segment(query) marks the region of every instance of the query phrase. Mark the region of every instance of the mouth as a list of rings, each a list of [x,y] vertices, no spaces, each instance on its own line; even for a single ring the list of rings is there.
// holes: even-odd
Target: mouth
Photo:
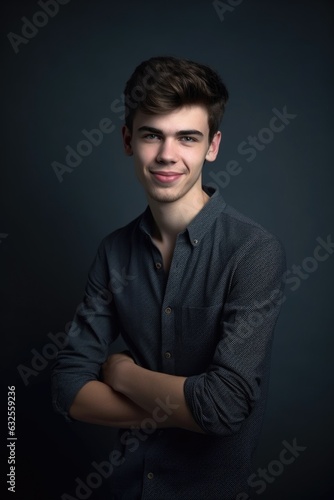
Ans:
[[[182,173],[169,171],[168,172],[160,171],[156,172],[152,171],[150,172],[157,181],[161,183],[166,184],[171,183],[177,180],[183,175]]]

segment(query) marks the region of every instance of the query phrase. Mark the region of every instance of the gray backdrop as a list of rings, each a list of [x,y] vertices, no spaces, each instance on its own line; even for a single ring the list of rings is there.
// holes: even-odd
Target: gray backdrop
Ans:
[[[223,143],[217,162],[205,165],[204,180],[217,185],[228,203],[265,226],[281,239],[286,249],[289,273],[285,293],[286,299],[275,333],[270,396],[255,467],[268,470],[265,480],[253,490],[256,498],[275,500],[288,499],[334,499],[331,469],[333,442],[332,365],[333,249],[330,243],[333,230],[332,114],[333,102],[333,10],[331,1],[252,0],[143,2],[126,0],[122,2],[63,0],[60,4],[14,0],[1,3],[3,71],[1,81],[4,112],[2,123],[1,215],[0,234],[2,349],[1,373],[3,414],[6,414],[7,386],[16,385],[16,499],[46,500],[75,498],[76,478],[92,482],[93,463],[106,460],[113,447],[114,430],[79,423],[69,425],[51,409],[50,370],[58,343],[83,294],[87,272],[101,238],[138,215],[147,204],[132,171],[131,160],[123,155],[121,144],[122,111],[119,106],[125,81],[139,62],[154,55],[171,55],[189,58],[211,65],[222,75],[230,91],[230,100],[222,126]],[[83,130],[91,131],[107,118],[112,121],[99,143],[90,146]],[[286,442],[300,446],[293,462],[282,466],[279,458]],[[107,477],[87,495],[93,500],[108,498],[109,485]],[[5,421],[2,444],[7,459]],[[73,150],[81,152],[75,160]]]

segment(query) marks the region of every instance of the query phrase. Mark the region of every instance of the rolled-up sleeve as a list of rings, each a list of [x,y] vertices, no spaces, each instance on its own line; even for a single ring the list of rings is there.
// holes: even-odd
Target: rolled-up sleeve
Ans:
[[[272,236],[256,238],[242,246],[235,258],[235,263],[229,291],[223,309],[220,325],[219,340],[211,363],[206,372],[189,377],[185,381],[184,390],[186,402],[196,422],[208,434],[227,436],[237,432],[260,398],[262,389],[269,371],[270,355],[274,329],[281,305],[284,300],[282,289],[282,276],[285,270],[285,254],[279,241]]]
[[[119,333],[118,323],[112,293],[109,284],[109,275],[105,239],[99,247],[97,254],[89,272],[84,297],[77,309],[67,335],[66,343],[61,351],[59,351],[52,372],[52,398],[54,409],[70,421],[69,409],[78,391],[89,381],[98,379],[100,374],[100,368],[108,356],[110,345],[117,337]]]

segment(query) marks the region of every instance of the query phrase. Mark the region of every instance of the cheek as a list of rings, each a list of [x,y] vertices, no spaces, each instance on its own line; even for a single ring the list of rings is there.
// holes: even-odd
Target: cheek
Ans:
[[[192,169],[196,170],[201,169],[205,159],[206,151],[202,150],[202,149],[193,148],[190,150],[185,152],[183,156],[184,162],[188,164]]]
[[[147,152],[141,151],[136,151],[136,152],[133,157],[133,160],[135,172],[138,178],[144,178],[148,166],[152,163],[152,159],[148,157]]]
[[[135,156],[136,160],[139,164],[144,165],[152,160],[155,156],[155,148],[151,146],[147,147],[143,146],[135,148]]]

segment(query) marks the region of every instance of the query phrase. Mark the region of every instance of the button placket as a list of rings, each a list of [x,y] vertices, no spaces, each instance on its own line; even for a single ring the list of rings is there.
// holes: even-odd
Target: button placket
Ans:
[[[166,341],[165,343],[166,347],[171,345],[170,341],[173,341],[173,320],[171,317],[172,313],[172,309],[170,306],[166,306],[164,310],[164,318],[165,316],[167,322],[168,328],[165,329],[170,333],[167,333],[166,337]],[[165,360],[169,360],[172,358],[172,354],[169,349],[165,351],[163,351],[163,357]]]
[[[178,239],[174,251],[172,263],[167,279],[164,298],[161,311],[161,361],[164,373],[175,374],[175,363],[176,361],[174,353],[176,329],[175,320],[175,307],[178,307],[177,303],[178,299],[178,293],[182,287],[182,272],[177,264],[179,262],[185,261],[187,256],[185,251],[188,247],[186,242],[179,238]]]

